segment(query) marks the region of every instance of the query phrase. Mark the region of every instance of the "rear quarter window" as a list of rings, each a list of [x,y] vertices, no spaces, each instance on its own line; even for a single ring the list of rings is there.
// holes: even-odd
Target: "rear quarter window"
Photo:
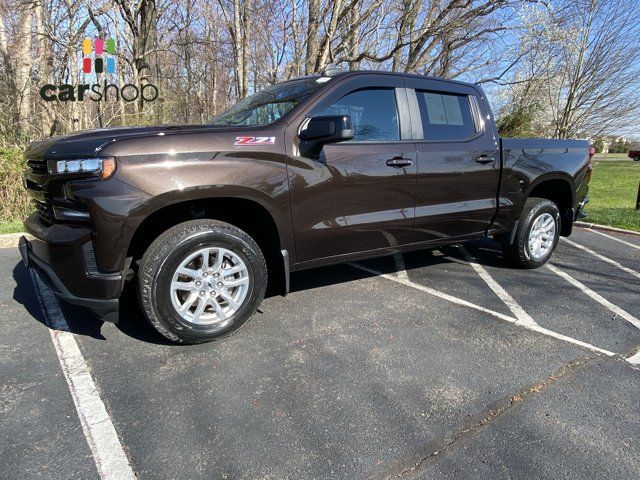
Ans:
[[[416,91],[421,116],[424,135],[424,140],[439,140],[444,141],[463,140],[473,136],[478,132],[472,113],[469,96],[463,95],[430,91]]]

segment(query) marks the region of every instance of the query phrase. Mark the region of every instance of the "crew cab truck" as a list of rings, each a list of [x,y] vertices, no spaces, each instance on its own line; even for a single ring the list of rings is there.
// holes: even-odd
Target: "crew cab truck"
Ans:
[[[161,334],[174,342],[197,343],[227,335],[240,327],[257,311],[268,284],[286,295],[291,271],[437,246],[490,236],[502,243],[505,259],[518,268],[534,268],[543,265],[553,253],[560,235],[568,236],[586,201],[592,166],[588,141],[499,138],[485,93],[476,85],[415,75],[373,72],[336,72],[296,79],[272,86],[239,102],[206,125],[100,129],[47,139],[30,145],[25,152],[29,167],[24,176],[25,186],[34,199],[36,210],[24,223],[30,238],[21,238],[20,249],[26,264],[35,268],[61,299],[89,307],[106,320],[117,321],[119,298],[127,282],[136,287],[144,315]]]

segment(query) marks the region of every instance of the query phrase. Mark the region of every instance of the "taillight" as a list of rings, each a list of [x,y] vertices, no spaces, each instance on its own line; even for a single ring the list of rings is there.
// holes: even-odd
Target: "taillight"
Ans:
[[[592,159],[596,152],[596,150],[594,146],[590,146],[589,149],[589,163],[591,166],[592,162]]]

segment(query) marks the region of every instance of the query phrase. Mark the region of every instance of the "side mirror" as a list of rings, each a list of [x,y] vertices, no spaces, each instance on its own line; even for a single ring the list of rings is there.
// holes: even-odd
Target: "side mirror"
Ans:
[[[338,116],[319,116],[310,118],[306,124],[305,128],[299,133],[300,144],[299,146],[301,154],[306,157],[317,158],[325,144],[349,140],[354,138],[355,132],[352,126],[350,115],[340,115]]]

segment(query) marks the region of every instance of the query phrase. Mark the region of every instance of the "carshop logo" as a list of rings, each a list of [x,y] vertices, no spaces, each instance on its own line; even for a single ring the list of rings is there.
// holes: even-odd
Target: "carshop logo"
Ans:
[[[151,102],[157,99],[159,93],[157,87],[150,83],[146,83],[139,88],[135,85],[131,84],[122,85],[110,83],[108,78],[116,73],[116,42],[111,37],[105,40],[101,38],[85,38],[82,44],[82,71],[84,75],[96,75],[97,83],[91,84],[87,83],[75,85],[69,84],[54,85],[50,84],[43,85],[40,89],[40,95],[43,100],[49,102],[57,101],[68,102],[83,101],[88,98],[92,101],[99,102],[113,99],[117,101],[121,99],[127,102],[139,101],[143,106],[145,102]]]

